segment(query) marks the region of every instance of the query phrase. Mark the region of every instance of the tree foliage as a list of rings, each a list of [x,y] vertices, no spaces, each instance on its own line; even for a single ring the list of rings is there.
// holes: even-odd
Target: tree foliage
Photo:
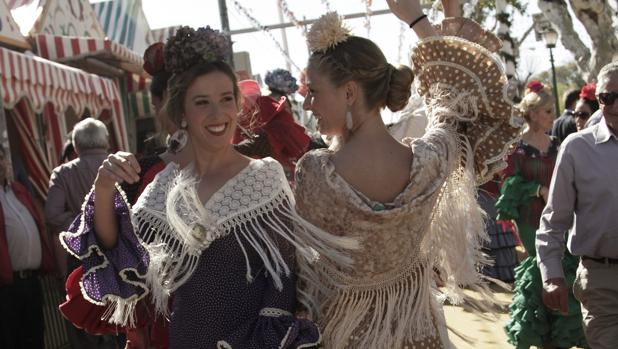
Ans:
[[[491,16],[495,16],[495,0],[479,0],[472,15],[472,18],[479,23],[484,23]],[[507,4],[512,6],[515,10],[521,14],[526,14],[526,7],[522,0],[506,0]]]
[[[561,66],[555,67],[559,104],[559,105],[563,106],[562,96],[565,91],[572,89],[579,89],[587,82],[584,78],[581,72],[577,68],[575,61]],[[529,81],[534,80],[538,80],[548,85],[552,86],[552,73],[550,68],[549,70],[539,73],[530,77]],[[521,87],[525,88],[527,81]]]

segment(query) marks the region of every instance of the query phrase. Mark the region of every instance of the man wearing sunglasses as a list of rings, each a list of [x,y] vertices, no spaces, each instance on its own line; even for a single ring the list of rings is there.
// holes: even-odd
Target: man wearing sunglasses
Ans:
[[[597,80],[597,96],[602,117],[599,123],[567,137],[561,146],[549,191],[548,201],[543,213],[536,239],[538,262],[544,284],[543,301],[551,309],[564,313],[568,312],[568,291],[561,264],[565,235],[568,230],[568,248],[571,254],[582,257],[572,289],[581,304],[586,336],[590,347],[596,349],[616,348],[618,344],[618,61],[602,67]]]

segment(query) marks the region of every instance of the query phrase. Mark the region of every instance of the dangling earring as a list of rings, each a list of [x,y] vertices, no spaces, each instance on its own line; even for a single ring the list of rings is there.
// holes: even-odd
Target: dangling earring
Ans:
[[[351,131],[354,125],[353,126],[353,121],[352,114],[350,110],[349,109],[346,113],[346,127],[348,131]]]
[[[186,130],[187,126],[187,122],[183,119],[180,124],[180,128],[176,131],[169,137],[167,146],[173,153],[177,153],[181,151],[187,144],[188,140],[188,133]]]

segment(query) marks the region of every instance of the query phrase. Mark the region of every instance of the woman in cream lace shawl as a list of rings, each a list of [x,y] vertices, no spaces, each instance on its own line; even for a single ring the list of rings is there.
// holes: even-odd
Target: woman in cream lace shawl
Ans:
[[[300,261],[301,300],[321,327],[326,348],[446,348],[450,346],[438,300],[445,297],[456,303],[463,301],[462,284],[477,290],[490,299],[490,293],[477,270],[478,265],[487,262],[479,249],[484,238],[482,213],[476,201],[475,188],[504,166],[502,157],[520,130],[511,120],[511,105],[504,97],[505,75],[495,54],[501,41],[472,21],[460,18],[449,18],[434,28],[422,13],[418,0],[388,0],[392,12],[412,27],[420,39],[411,56],[418,90],[425,103],[429,125],[423,138],[398,141],[390,136],[380,117],[380,110],[385,107],[395,111],[402,109],[408,100],[414,75],[410,67],[392,67],[373,41],[351,35],[335,13],[328,14],[315,23],[307,37],[311,53],[307,72],[309,93],[303,105],[317,117],[319,132],[339,139],[334,148],[306,153],[297,166],[297,210],[306,220],[335,235],[359,238],[361,250],[353,252],[354,268],[332,270],[326,260],[311,268]],[[447,16],[457,13],[458,1],[443,1]],[[438,295],[434,283],[435,270],[447,285]],[[330,288],[311,280],[328,279]],[[481,302],[478,310],[487,310]]]

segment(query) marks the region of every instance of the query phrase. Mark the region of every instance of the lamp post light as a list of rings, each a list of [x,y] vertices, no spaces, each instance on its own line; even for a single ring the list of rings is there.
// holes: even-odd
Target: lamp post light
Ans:
[[[548,49],[550,53],[550,60],[552,72],[553,90],[555,102],[556,117],[560,115],[560,110],[559,106],[557,85],[555,67],[554,63],[554,59],[552,49],[556,47],[556,45],[558,38],[558,33],[551,28],[546,30],[542,35]]]

